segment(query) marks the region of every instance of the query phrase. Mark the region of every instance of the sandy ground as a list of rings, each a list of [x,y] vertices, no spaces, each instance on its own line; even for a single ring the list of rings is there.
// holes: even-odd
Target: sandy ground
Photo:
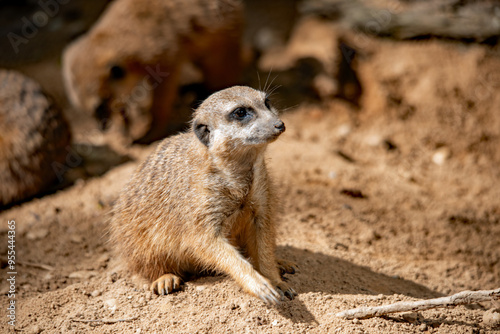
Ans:
[[[329,99],[317,104],[304,104],[282,115],[288,131],[267,151],[270,170],[280,190],[282,207],[279,219],[278,256],[297,262],[301,271],[288,277],[290,285],[299,293],[296,299],[272,308],[246,294],[230,279],[223,276],[203,277],[186,283],[183,291],[159,297],[144,289],[146,282],[125,271],[108,243],[107,229],[111,206],[137,165],[155,146],[133,146],[122,151],[133,159],[111,169],[100,177],[82,178],[70,187],[0,212],[3,278],[7,276],[7,221],[16,220],[16,327],[7,325],[6,311],[9,301],[7,280],[1,280],[0,291],[1,316],[0,332],[49,333],[413,333],[483,333],[500,332],[488,318],[500,304],[492,302],[361,320],[345,320],[334,316],[337,312],[355,307],[380,305],[449,295],[463,290],[492,289],[500,287],[500,94],[500,59],[495,48],[441,41],[397,42],[363,37],[350,39],[359,52],[356,61],[357,72],[363,89],[359,110],[341,99]],[[86,144],[90,154],[95,144],[107,141],[95,129],[92,121],[67,108],[66,112],[74,128],[76,142]],[[45,67],[45,72],[58,71],[58,64]],[[99,319],[128,321],[104,323],[91,321]]]

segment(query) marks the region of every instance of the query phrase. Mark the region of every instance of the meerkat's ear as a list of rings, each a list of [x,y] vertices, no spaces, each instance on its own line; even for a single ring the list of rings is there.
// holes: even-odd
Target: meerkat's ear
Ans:
[[[210,130],[209,130],[207,125],[200,123],[196,120],[193,124],[193,130],[197,137],[204,145],[208,147],[209,146],[210,138]]]

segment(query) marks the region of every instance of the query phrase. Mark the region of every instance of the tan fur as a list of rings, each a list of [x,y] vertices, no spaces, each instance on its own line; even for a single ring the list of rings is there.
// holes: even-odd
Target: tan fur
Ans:
[[[264,154],[267,144],[275,140],[284,130],[284,125],[279,119],[276,111],[266,103],[265,93],[246,87],[237,86],[212,94],[195,112],[192,131],[165,139],[140,167],[120,196],[115,207],[111,226],[112,240],[131,270],[139,273],[153,281],[152,289],[162,294],[178,289],[180,279],[191,273],[196,274],[207,269],[228,274],[246,291],[270,303],[276,302],[280,294],[293,298],[295,292],[281,279],[280,272],[294,273],[294,265],[284,261],[278,265],[274,255],[276,234],[274,220],[276,196],[267,172]],[[252,111],[251,117],[242,121],[230,118],[238,107]]]
[[[70,142],[70,133],[68,125],[61,112],[54,104],[48,96],[43,93],[39,84],[16,71],[0,70],[0,207],[25,199],[45,190],[57,181],[56,171],[52,165],[56,163],[64,163],[67,154],[66,147]]]
[[[150,110],[152,118],[150,131],[143,140],[151,140],[160,138],[170,122],[175,121],[175,115],[171,111],[177,94],[181,65],[186,62],[191,62],[203,71],[205,84],[212,90],[217,90],[236,84],[241,68],[240,47],[242,28],[242,3],[238,0],[115,0],[91,30],[68,47],[63,53],[63,75],[68,96],[74,106],[90,113],[97,112],[97,116],[105,121],[114,115],[121,114],[131,127],[131,134],[136,140],[143,134],[142,129],[134,129],[134,124],[139,123]],[[123,69],[125,74],[124,78],[113,79],[111,70],[114,65]]]

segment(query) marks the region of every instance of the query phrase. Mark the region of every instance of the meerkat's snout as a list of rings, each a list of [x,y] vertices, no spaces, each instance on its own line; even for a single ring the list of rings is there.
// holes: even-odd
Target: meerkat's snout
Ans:
[[[286,128],[284,123],[282,122],[284,121],[279,120],[279,121],[275,123],[274,127],[278,134],[280,134],[284,132]]]

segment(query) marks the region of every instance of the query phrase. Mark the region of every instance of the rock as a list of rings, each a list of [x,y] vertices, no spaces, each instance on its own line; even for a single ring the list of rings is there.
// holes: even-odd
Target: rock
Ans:
[[[149,301],[152,299],[153,295],[151,291],[147,291],[145,294],[145,298],[148,302]],[[149,290],[149,287],[148,288]]]
[[[413,323],[417,322],[418,318],[418,314],[413,312],[409,312],[411,313],[404,313],[402,316],[404,320],[408,322]]]
[[[336,130],[338,136],[341,137],[345,137],[349,134],[351,133],[352,129],[350,125],[348,124],[341,124]]]
[[[70,236],[70,241],[74,243],[81,243],[83,241],[83,237],[82,236],[77,234],[74,234]]]
[[[427,324],[423,323],[419,326],[419,330],[423,332],[427,331],[428,327],[427,328]]]
[[[376,147],[382,144],[383,140],[383,139],[380,135],[376,134],[371,134],[365,138],[365,143],[370,146],[372,147]]]
[[[116,311],[117,307],[117,300],[115,299],[109,299],[104,301],[104,305],[113,313]]]
[[[491,309],[487,311],[486,311],[483,316],[483,323],[487,326],[494,328],[496,327],[500,327],[500,309]]]
[[[249,310],[251,305],[250,306],[250,302],[244,302],[240,304],[240,307],[243,312],[245,312]]]
[[[100,263],[105,263],[109,261],[110,257],[109,253],[105,253],[101,255],[100,255],[98,259],[96,260]]]
[[[380,239],[381,237],[375,230],[369,227],[365,227],[359,234],[359,241],[363,243],[371,244],[372,242]]]
[[[99,290],[94,290],[91,294],[92,297],[97,297],[101,295],[103,293]]]
[[[28,232],[27,231],[26,238],[29,240],[37,240],[45,238],[49,233],[49,230],[45,228],[39,228],[37,229],[33,229]]]
[[[361,322],[358,318],[356,318],[352,320],[352,323],[357,325],[358,324],[362,323]]]
[[[37,334],[41,333],[43,329],[41,329],[38,325],[34,325],[30,327],[26,332],[26,333],[33,334]]]
[[[433,154],[432,159],[433,163],[440,166],[444,164],[449,157],[450,157],[451,153],[450,149],[446,147],[441,147]]]

